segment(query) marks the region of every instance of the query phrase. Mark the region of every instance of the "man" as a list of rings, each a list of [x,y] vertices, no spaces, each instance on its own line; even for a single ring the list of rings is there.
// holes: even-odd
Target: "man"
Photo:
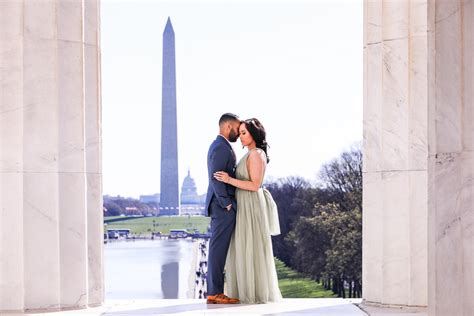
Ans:
[[[235,227],[236,215],[236,210],[235,187],[216,180],[213,175],[218,171],[224,171],[233,177],[235,177],[236,158],[232,148],[230,142],[235,142],[239,136],[240,120],[236,114],[227,113],[222,115],[219,121],[219,127],[220,133],[210,146],[207,159],[209,182],[205,211],[207,216],[211,216],[211,236],[209,245],[207,285],[208,292],[207,301],[208,304],[235,304],[239,302],[239,299],[230,298],[224,295],[224,268],[231,237]]]

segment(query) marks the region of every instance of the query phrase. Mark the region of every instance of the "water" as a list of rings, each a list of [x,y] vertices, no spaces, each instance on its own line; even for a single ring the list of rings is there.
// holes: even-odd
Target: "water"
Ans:
[[[195,274],[194,257],[195,242],[187,240],[142,240],[138,241],[114,241],[104,245],[105,263],[105,277],[106,299],[156,299],[191,298],[192,294],[190,290],[193,280],[189,279]]]

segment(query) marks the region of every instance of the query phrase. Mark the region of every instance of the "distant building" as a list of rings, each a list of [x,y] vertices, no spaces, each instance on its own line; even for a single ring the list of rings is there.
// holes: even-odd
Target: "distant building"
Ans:
[[[139,200],[142,203],[154,203],[159,204],[160,200],[160,194],[158,193],[151,195],[140,195]]]
[[[204,207],[206,200],[206,196],[207,194],[205,193],[201,195],[200,194],[198,198],[200,199],[198,200],[200,204],[202,204]]]
[[[199,197],[197,193],[197,190],[194,179],[190,176],[190,172],[188,169],[188,175],[184,178],[181,190],[181,204],[197,204],[199,201]]]
[[[188,174],[183,181],[181,191],[181,195],[180,199],[181,203],[180,215],[204,215],[204,204],[205,200],[200,196],[197,194],[197,190],[194,179],[190,176],[190,172],[188,169]]]
[[[195,180],[191,177],[189,169],[188,174],[184,179],[182,184],[180,198],[180,206],[179,215],[200,215],[204,215],[204,209],[206,194],[198,195]],[[139,200],[142,203],[152,203],[156,204],[156,207],[159,207],[161,197],[160,193],[149,195],[140,195]],[[177,215],[179,214],[170,214],[171,208],[167,209],[166,208],[153,208],[153,214],[156,210],[156,215]],[[124,199],[124,198],[119,196],[117,197],[104,196],[104,198],[107,198],[111,200]]]
[[[115,196],[108,195],[104,195],[103,197],[104,201],[132,201],[136,199],[129,197],[124,197],[119,195]]]

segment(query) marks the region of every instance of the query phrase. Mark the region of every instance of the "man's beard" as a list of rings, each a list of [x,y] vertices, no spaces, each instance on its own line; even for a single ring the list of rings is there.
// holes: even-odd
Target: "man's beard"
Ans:
[[[229,141],[232,142],[236,142],[239,136],[238,133],[235,133],[234,130],[231,130],[229,134]]]

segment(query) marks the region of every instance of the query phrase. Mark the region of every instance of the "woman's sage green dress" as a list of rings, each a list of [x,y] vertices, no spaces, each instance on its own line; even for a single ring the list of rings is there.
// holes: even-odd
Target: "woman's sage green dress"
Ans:
[[[231,240],[226,263],[226,294],[231,297],[237,298],[243,303],[262,303],[278,301],[282,298],[278,285],[278,281],[273,253],[271,235],[279,234],[279,226],[276,206],[270,194],[266,189],[260,188],[257,192],[242,190],[237,187],[236,192],[237,206],[235,230]],[[250,150],[239,162],[236,168],[236,178],[240,180],[250,180],[246,163]]]

